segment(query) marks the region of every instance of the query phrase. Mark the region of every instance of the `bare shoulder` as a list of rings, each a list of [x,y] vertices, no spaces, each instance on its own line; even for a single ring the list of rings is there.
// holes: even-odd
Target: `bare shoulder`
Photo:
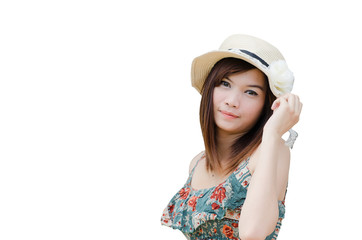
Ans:
[[[192,169],[193,169],[197,162],[202,156],[204,153],[204,151],[201,152],[192,159],[189,166],[189,173],[191,173]]]

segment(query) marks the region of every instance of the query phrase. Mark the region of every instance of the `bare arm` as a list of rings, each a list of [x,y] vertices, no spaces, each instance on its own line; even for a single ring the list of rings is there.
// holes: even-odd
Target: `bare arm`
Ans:
[[[290,94],[278,98],[272,108],[274,111],[273,115],[264,127],[262,142],[255,157],[257,163],[248,190],[247,196],[243,206],[239,221],[239,235],[242,240],[259,239],[264,240],[274,229],[278,220],[279,211],[278,206],[278,199],[285,190],[288,179],[290,156],[289,150],[285,145],[281,137],[289,129],[298,122],[300,113],[302,106],[297,96]]]
[[[279,215],[278,198],[285,191],[288,179],[290,154],[289,150],[284,144],[282,138],[273,138],[264,138],[257,155],[257,164],[249,186],[246,200],[243,206],[239,222],[239,232],[241,239],[265,239],[275,228]]]

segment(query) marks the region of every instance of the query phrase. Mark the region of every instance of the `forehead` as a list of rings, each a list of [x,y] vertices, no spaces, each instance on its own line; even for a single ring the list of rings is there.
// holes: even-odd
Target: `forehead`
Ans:
[[[237,84],[258,85],[259,85],[263,87],[266,85],[266,78],[265,74],[258,69],[256,68],[243,72],[232,74],[228,76],[228,79],[236,83]]]

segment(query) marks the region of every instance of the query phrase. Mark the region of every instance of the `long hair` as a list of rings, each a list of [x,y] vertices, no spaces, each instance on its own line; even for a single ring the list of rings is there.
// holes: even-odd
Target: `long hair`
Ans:
[[[251,130],[239,138],[235,140],[231,148],[231,154],[224,170],[222,169],[221,162],[217,154],[216,126],[214,118],[213,93],[215,87],[220,85],[222,80],[230,75],[247,71],[256,68],[256,67],[240,59],[232,58],[224,58],[217,62],[212,69],[206,79],[201,92],[202,96],[200,106],[200,124],[205,146],[206,164],[207,171],[222,171],[226,174],[231,173],[243,160],[251,155],[257,148],[260,144],[262,139],[263,129],[265,124],[272,114],[271,106],[276,97],[271,93],[267,77],[265,74],[265,80],[267,88],[263,109],[258,120]]]

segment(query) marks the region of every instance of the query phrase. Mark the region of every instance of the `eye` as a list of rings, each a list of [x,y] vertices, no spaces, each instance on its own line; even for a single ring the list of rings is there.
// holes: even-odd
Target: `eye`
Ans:
[[[244,92],[246,93],[253,96],[258,96],[258,95],[255,91],[251,90],[248,90]]]
[[[223,86],[228,88],[231,87],[230,83],[226,81],[222,80],[220,84],[220,86]]]

